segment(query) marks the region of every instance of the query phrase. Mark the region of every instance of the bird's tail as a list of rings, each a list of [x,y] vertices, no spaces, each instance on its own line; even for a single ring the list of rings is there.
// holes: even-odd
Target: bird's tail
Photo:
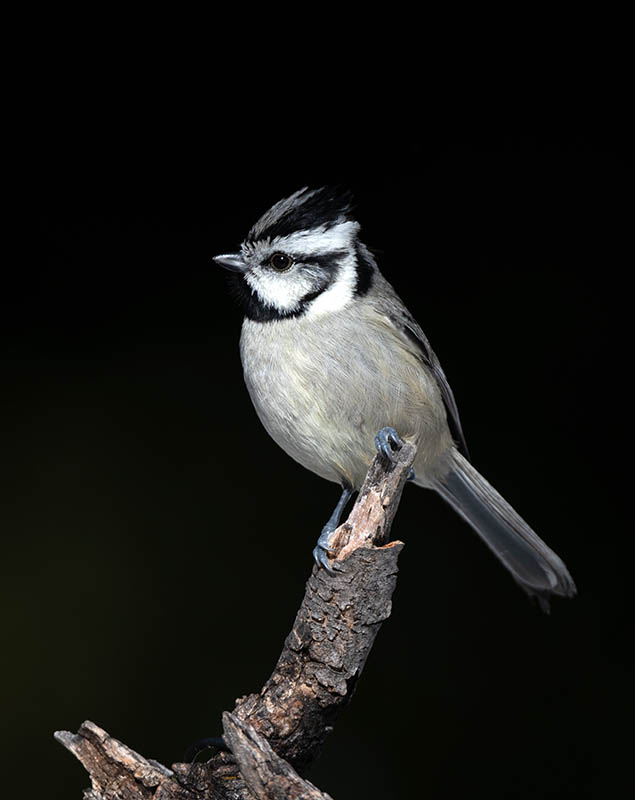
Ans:
[[[551,596],[573,597],[576,593],[576,587],[564,563],[536,534],[503,498],[460,453],[454,451],[450,472],[443,478],[436,480],[429,488],[434,488],[472,527],[509,571],[521,588],[536,599],[543,610],[549,612],[549,601]]]

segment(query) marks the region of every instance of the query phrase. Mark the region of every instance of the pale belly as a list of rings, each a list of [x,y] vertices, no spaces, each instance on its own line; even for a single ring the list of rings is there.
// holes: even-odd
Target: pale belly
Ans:
[[[374,437],[382,427],[393,426],[402,437],[415,442],[420,450],[414,470],[429,471],[451,444],[443,407],[436,385],[417,360],[405,353],[395,340],[374,338],[372,349],[362,338],[358,327],[350,326],[338,340],[333,339],[331,327],[316,332],[315,323],[306,337],[300,320],[292,326],[285,322],[264,326],[246,320],[241,337],[241,352],[246,384],[258,416],[271,437],[296,461],[326,479],[359,488],[375,452]]]

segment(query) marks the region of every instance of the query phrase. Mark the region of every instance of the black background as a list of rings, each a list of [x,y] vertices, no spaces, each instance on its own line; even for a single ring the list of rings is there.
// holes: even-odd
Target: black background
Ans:
[[[617,120],[589,108],[579,119],[541,113],[492,119],[484,109],[463,115],[412,113],[385,105],[289,110],[270,87],[262,107],[164,91],[137,83],[122,100],[104,89],[72,92],[62,100],[45,78],[13,159],[26,200],[17,251],[7,262],[2,279],[2,412],[4,713],[8,738],[2,748],[16,776],[46,783],[46,797],[78,797],[87,780],[81,767],[52,740],[52,732],[92,720],[140,752],[169,765],[197,738],[218,733],[222,711],[266,681],[293,620],[311,565],[311,550],[339,490],[300,468],[261,429],[244,387],[237,349],[241,317],[211,256],[236,249],[251,224],[272,202],[304,185],[336,183],[353,189],[365,242],[379,253],[380,266],[425,329],[454,389],[473,462],[567,562],[581,592],[573,602],[556,602],[549,618],[534,608],[468,528],[436,496],[408,486],[392,533],[406,542],[391,618],[381,630],[352,703],[338,723],[310,777],[336,798],[453,797],[484,790],[489,797],[612,796],[622,785],[633,713],[630,595],[632,523],[619,508],[622,391],[615,377],[619,298],[629,290],[627,136]]]

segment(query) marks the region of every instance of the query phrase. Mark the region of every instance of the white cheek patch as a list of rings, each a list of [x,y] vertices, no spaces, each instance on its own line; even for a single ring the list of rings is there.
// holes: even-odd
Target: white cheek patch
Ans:
[[[320,316],[323,314],[340,310],[350,303],[354,295],[357,279],[356,261],[354,255],[349,255],[339,263],[338,271],[329,287],[309,303],[305,316],[308,318]]]
[[[304,298],[325,287],[313,300],[308,301],[302,311],[307,316],[317,316],[343,308],[352,300],[357,282],[357,273],[354,246],[359,224],[353,221],[344,221],[330,227],[322,226],[277,237],[255,248],[250,244],[243,244],[242,250],[246,261],[259,264],[246,272],[244,278],[250,289],[264,305],[274,309],[281,314],[293,314],[301,309]],[[291,254],[299,263],[298,267],[282,273],[263,267],[263,261],[278,250]],[[324,286],[330,276],[317,266],[310,265],[312,257],[332,257],[336,260],[329,284]],[[302,266],[303,258],[307,262]]]
[[[248,271],[245,275],[245,279],[250,288],[258,295],[262,303],[275,309],[281,313],[296,311],[303,296],[311,291],[310,282],[299,275],[283,275],[263,270],[256,271]]]

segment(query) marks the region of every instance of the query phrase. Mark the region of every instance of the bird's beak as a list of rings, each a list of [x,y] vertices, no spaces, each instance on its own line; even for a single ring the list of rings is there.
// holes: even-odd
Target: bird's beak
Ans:
[[[213,258],[215,262],[224,268],[236,272],[245,272],[247,269],[247,265],[239,252],[234,254],[230,254],[220,255]]]

